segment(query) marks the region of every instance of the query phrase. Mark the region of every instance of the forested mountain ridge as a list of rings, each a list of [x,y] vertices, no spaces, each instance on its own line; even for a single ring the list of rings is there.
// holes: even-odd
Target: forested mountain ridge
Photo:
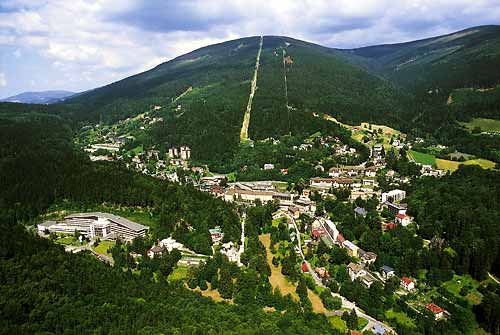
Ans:
[[[500,61],[500,26],[491,25],[475,27],[446,35],[403,43],[371,46],[341,51],[349,60],[385,77],[399,85],[417,93],[426,92],[432,90],[444,90],[448,92],[454,88],[473,87],[493,87],[500,83],[500,71],[498,65]]]

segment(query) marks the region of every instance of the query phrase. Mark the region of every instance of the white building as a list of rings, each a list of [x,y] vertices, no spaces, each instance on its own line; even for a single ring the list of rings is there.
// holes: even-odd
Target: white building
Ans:
[[[406,192],[403,190],[396,189],[388,192],[385,192],[381,194],[381,202],[383,203],[387,201],[391,202],[402,201],[406,196]]]
[[[408,226],[411,222],[411,220],[409,216],[405,214],[400,213],[396,215],[395,220],[397,224],[401,224],[403,226]]]

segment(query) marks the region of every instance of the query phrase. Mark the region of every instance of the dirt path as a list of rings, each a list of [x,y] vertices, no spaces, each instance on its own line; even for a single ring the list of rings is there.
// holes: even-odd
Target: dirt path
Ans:
[[[263,35],[260,38],[259,48],[256,59],[256,63],[255,67],[254,74],[251,84],[251,89],[247,106],[244,116],[243,122],[240,134],[240,141],[244,141],[249,139],[248,132],[249,125],[252,105],[254,95],[257,88],[257,79],[260,62],[260,58],[262,49],[263,41]]]
[[[191,85],[188,89],[179,95],[179,96],[174,99],[173,103],[174,103],[180,99],[193,90],[193,88]]]

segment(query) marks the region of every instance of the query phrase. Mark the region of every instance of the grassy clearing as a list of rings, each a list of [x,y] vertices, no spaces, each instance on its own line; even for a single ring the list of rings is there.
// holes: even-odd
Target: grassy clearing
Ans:
[[[400,324],[404,325],[408,327],[413,328],[415,327],[415,322],[404,313],[400,312],[396,312],[391,309],[390,309],[385,312],[386,319],[394,319]]]
[[[322,302],[319,296],[314,292],[309,289],[308,290],[308,296],[312,304],[313,310],[314,312],[319,313],[323,313],[327,312],[327,311]]]
[[[230,304],[232,304],[234,303],[232,299],[229,300],[227,299],[222,298],[219,293],[218,290],[212,290],[211,285],[212,284],[208,283],[208,289],[204,291],[200,290],[199,286],[195,289],[193,291],[201,293],[204,297],[208,297],[212,299],[217,302],[221,302],[224,301]]]
[[[412,150],[409,150],[408,153],[411,158],[412,159],[417,163],[419,163],[425,165],[429,165],[436,166],[436,160],[435,156],[428,154],[423,153]]]
[[[271,276],[268,278],[273,288],[279,288],[282,294],[285,295],[290,294],[294,299],[298,301],[299,297],[295,291],[296,290],[296,286],[289,282],[286,278],[281,272],[281,266],[275,267],[272,263],[272,258],[273,256],[270,250],[270,234],[264,234],[259,236],[259,240],[265,245],[266,251],[267,261],[271,269]]]
[[[495,163],[491,161],[484,159],[479,158],[479,159],[468,160],[468,161],[463,162],[449,161],[451,160],[436,159],[436,164],[438,169],[453,171],[457,170],[460,164],[469,165],[478,165],[485,169],[494,169],[495,165]]]
[[[112,241],[102,240],[97,247],[92,247],[96,252],[100,254],[104,254],[110,257],[111,257],[111,253],[108,252],[108,249],[112,248],[115,244],[115,241]]]
[[[179,266],[175,268],[174,269],[170,275],[168,276],[168,280],[174,281],[183,280],[187,277],[188,269],[188,267],[180,266]]]
[[[348,330],[346,323],[344,320],[342,320],[340,316],[331,316],[333,317],[329,317],[328,319],[333,328],[337,329],[338,330],[343,333],[347,332]]]
[[[467,128],[467,129],[471,131],[475,128],[478,127],[484,132],[500,132],[500,120],[491,119],[483,118],[474,118],[469,122],[466,123],[464,122],[459,123]]]
[[[55,242],[62,245],[69,246],[78,246],[83,245],[76,239],[75,239],[73,235],[63,235],[65,236],[60,236]]]
[[[469,292],[464,298],[473,304],[479,304],[482,298],[482,294],[476,291],[480,284],[475,280],[468,275],[460,276],[455,274],[452,279],[448,281],[443,283],[442,286],[446,288],[449,292],[453,293],[456,297],[461,297],[460,292],[463,287],[469,287]]]
[[[357,330],[361,330],[368,324],[368,320],[364,318],[358,317],[358,325]]]

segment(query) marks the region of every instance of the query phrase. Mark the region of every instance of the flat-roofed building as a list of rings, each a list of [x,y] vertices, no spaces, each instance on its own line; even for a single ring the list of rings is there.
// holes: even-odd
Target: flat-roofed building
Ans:
[[[60,233],[71,234],[77,231],[81,234],[92,238],[97,237],[105,239],[114,239],[118,238],[126,240],[131,240],[139,236],[144,237],[149,227],[142,225],[119,216],[108,213],[94,212],[88,213],[79,213],[68,215],[63,220],[57,221],[47,221],[38,225],[38,230],[42,232],[46,231]]]

